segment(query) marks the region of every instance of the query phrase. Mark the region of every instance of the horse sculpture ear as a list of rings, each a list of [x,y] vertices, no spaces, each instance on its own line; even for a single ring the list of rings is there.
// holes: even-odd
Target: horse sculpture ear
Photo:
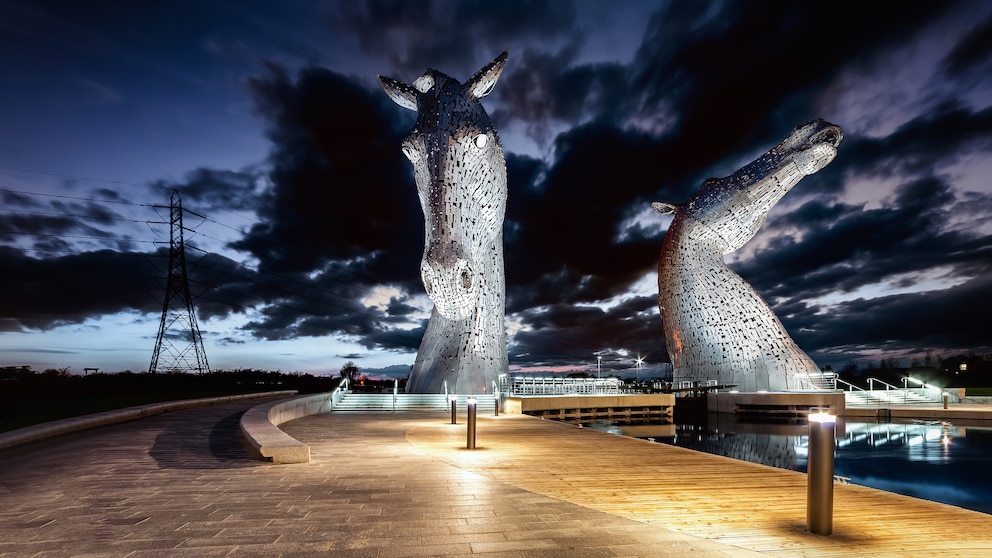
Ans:
[[[663,215],[672,215],[676,214],[679,208],[678,204],[674,204],[666,202],[652,202],[651,205],[654,210],[659,213]]]
[[[409,85],[391,78],[379,75],[378,77],[382,86],[386,93],[394,102],[400,106],[414,111],[418,111],[417,98],[419,93],[416,89]]]
[[[474,74],[464,85],[464,92],[472,95],[477,98],[481,98],[487,96],[493,89],[503,69],[507,59],[508,51],[504,51],[498,57]]]

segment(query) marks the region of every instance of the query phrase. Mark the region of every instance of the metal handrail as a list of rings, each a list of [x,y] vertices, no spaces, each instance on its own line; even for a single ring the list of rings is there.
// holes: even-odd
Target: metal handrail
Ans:
[[[344,395],[348,390],[349,383],[347,378],[343,378],[336,388],[331,393],[330,397],[331,405],[332,409],[339,404]]]
[[[892,389],[898,391],[904,391],[903,389],[883,381],[876,378],[867,378],[870,386],[875,382],[881,383],[886,387],[886,391]]]
[[[794,378],[804,390],[815,391],[833,391],[837,389],[836,383],[839,379],[837,373],[827,372],[822,372],[819,374],[820,386],[814,380],[815,374],[796,375]]]
[[[886,392],[893,390],[897,392],[901,395],[903,404],[907,402],[911,393],[908,389],[903,389],[883,381],[876,378],[868,378],[869,385],[873,387],[874,382],[880,383],[886,387]]]
[[[802,389],[810,391],[823,391],[823,388],[813,384],[811,380],[807,377],[805,378],[801,376],[795,376],[795,378],[802,388]]]
[[[845,381],[838,377],[837,377],[835,381],[848,386],[850,387],[848,388],[854,388],[861,391],[867,391],[862,388],[849,382]],[[853,391],[850,389],[846,390],[849,391]]]
[[[839,377],[835,380],[848,387],[847,392],[852,394],[856,390],[864,394],[865,404],[868,405],[881,405],[884,401],[880,398],[872,395],[870,390],[865,390],[864,388],[843,380]]]

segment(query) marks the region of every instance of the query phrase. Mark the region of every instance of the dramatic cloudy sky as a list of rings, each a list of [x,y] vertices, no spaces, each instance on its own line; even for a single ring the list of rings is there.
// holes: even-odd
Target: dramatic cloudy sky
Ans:
[[[506,147],[509,183],[505,238],[510,365],[528,370],[593,366],[601,354],[604,367],[628,370],[639,353],[650,367],[667,360],[656,302],[657,253],[670,220],[651,211],[649,201],[683,202],[707,177],[727,175],[773,146],[800,123],[819,116],[842,127],[846,136],[832,165],[802,182],[775,208],[757,238],[726,260],[765,296],[799,344],[821,364],[992,350],[992,2],[819,2],[381,1],[334,2],[213,0],[160,2],[3,0],[0,14],[0,365],[142,371],[149,365],[163,304],[168,246],[169,197],[174,188],[183,195],[190,286],[211,367],[335,373],[348,359],[364,370],[412,364],[431,306],[418,277],[424,224],[409,165],[398,145],[415,116],[392,103],[377,84],[377,73],[411,82],[430,66],[463,81],[505,49],[510,57],[494,92],[484,100]]]

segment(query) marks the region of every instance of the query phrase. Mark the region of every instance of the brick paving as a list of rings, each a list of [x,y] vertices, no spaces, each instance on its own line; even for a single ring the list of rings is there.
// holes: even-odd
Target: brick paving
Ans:
[[[544,495],[455,466],[407,441],[408,431],[447,420],[447,413],[338,414],[304,418],[286,425],[287,431],[313,444],[313,464],[277,465],[254,460],[245,446],[237,423],[243,411],[260,402],[249,400],[176,411],[121,424],[105,426],[0,451],[0,556],[144,557],[175,556],[310,556],[375,557],[408,556],[602,557],[611,556],[753,556],[757,553],[625,518]]]

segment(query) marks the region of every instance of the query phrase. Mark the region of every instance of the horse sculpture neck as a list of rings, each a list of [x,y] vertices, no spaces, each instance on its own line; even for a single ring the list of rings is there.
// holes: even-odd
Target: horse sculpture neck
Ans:
[[[403,141],[402,150],[412,163],[425,222],[425,245],[421,266],[421,276],[425,289],[435,304],[407,386],[408,393],[439,393],[446,382],[450,392],[466,394],[489,393],[493,382],[508,369],[504,322],[505,293],[502,232],[507,193],[505,160],[500,139],[480,100],[492,91],[508,56],[505,52],[463,83],[435,70],[429,70],[410,85],[380,76],[382,86],[394,102],[419,114],[415,126]]]
[[[664,239],[659,259],[659,305],[667,348],[673,365],[675,383],[714,380],[721,385],[737,384],[743,391],[803,389],[810,374],[819,372],[818,367],[794,342],[772,310],[748,283],[724,264],[723,256],[738,249],[754,236],[771,208],[804,177],[821,169],[833,159],[842,136],[840,129],[820,119],[797,127],[788,138],[764,155],[728,177],[708,180],[683,206],[657,202],[652,205],[659,213],[676,215]]]

